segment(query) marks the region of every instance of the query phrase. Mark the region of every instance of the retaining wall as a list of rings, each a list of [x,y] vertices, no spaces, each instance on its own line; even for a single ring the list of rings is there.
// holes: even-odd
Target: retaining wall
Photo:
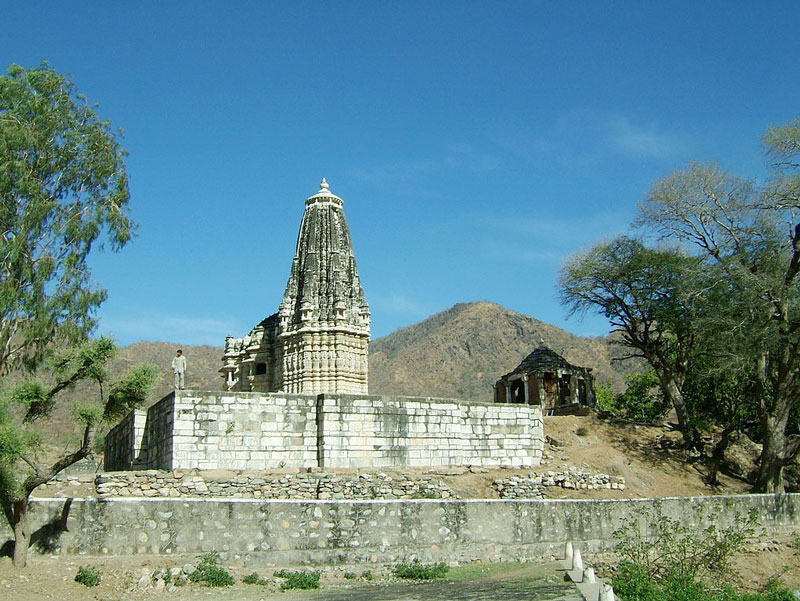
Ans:
[[[534,466],[540,463],[544,440],[541,407],[423,398],[358,395],[302,395],[274,393],[176,391],[149,408],[146,414],[135,412],[110,431],[106,439],[106,470],[142,469],[267,470],[286,467],[355,468],[478,465]],[[139,438],[132,433],[144,431]]]
[[[488,500],[308,501],[192,499],[34,499],[31,504],[31,522],[35,544],[32,552],[90,555],[171,554],[221,552],[236,554],[246,562],[282,564],[392,563],[416,557],[423,561],[497,559],[524,560],[562,551],[565,540],[579,543],[584,552],[605,549],[613,544],[613,533],[623,522],[647,510],[679,520],[685,526],[703,528],[712,520],[721,527],[756,509],[761,527],[768,532],[800,526],[800,494],[621,500]],[[641,531],[646,532],[648,523],[640,521]],[[0,534],[10,535],[6,526]]]

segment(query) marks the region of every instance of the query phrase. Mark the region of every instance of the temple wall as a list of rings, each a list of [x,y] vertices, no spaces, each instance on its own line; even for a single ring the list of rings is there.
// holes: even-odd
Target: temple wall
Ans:
[[[112,471],[137,469],[141,467],[146,467],[146,463],[141,463],[138,456],[141,449],[145,428],[147,412],[143,410],[135,410],[130,413],[114,428],[107,435],[105,441],[106,446],[105,461],[106,469]]]
[[[323,436],[322,452],[324,468],[353,467],[492,465],[530,466],[539,464],[544,441],[541,410],[537,407],[506,406],[490,403],[472,403],[442,399],[364,396],[325,395],[319,410]]]
[[[136,467],[155,469],[208,469],[263,470],[287,467],[316,467],[337,468],[470,465],[532,466],[540,463],[544,441],[541,407],[420,398],[355,395],[301,395],[277,393],[209,392],[185,390],[170,394],[148,410],[141,453],[131,447],[133,439],[125,434],[131,428],[126,419],[109,433],[106,444],[106,457],[114,458],[138,454],[144,459]],[[106,469],[130,469],[129,464],[115,461]]]

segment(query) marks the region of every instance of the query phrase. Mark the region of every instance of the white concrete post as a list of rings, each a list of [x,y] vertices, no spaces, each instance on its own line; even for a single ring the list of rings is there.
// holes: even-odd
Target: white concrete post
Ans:
[[[616,601],[616,598],[614,594],[612,586],[609,584],[603,584],[600,589],[599,596],[599,601]]]

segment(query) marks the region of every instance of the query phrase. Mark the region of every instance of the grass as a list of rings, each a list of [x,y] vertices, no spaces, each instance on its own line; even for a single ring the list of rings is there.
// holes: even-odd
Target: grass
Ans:
[[[410,563],[403,563],[399,564],[392,569],[395,576],[402,579],[417,580],[430,580],[444,578],[448,573],[449,569],[447,565],[442,562],[430,565],[426,565],[421,563],[416,559]]]
[[[258,585],[266,585],[270,582],[260,577],[256,572],[250,574],[245,576],[242,580],[243,584]]]
[[[320,577],[321,575],[319,571],[309,572],[302,571],[292,572],[282,569],[275,572],[273,576],[286,580],[280,585],[281,590],[302,589],[318,589],[320,586]]]
[[[548,581],[556,577],[551,569],[546,564],[511,562],[502,562],[492,563],[474,562],[450,569],[447,576],[448,580],[465,580],[497,577],[517,572],[524,572],[523,579],[529,580]],[[519,579],[515,574],[514,578]]]
[[[217,552],[211,552],[201,558],[196,571],[190,575],[190,581],[203,583],[210,587],[222,587],[231,586],[235,583],[234,579],[225,569],[218,565],[219,556]]]

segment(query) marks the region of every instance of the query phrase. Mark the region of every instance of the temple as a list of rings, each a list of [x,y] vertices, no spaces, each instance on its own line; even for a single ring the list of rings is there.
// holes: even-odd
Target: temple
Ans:
[[[495,384],[495,403],[516,403],[542,406],[542,411],[546,415],[583,413],[595,405],[595,398],[592,369],[571,365],[564,358],[542,344],[532,352],[511,372],[501,377]]]
[[[244,338],[235,338],[229,334],[226,340],[221,371],[226,390],[239,391],[311,394],[329,393],[364,394],[368,393],[368,346],[370,334],[370,314],[357,270],[349,229],[344,215],[342,199],[330,192],[328,182],[323,178],[319,191],[307,199],[286,289],[278,311],[259,323]]]
[[[175,390],[145,410],[134,410],[107,433],[105,441],[106,470],[154,469],[171,470],[209,470],[344,469],[453,466],[531,466],[540,464],[544,443],[542,405],[513,405],[469,400],[368,395],[368,351],[370,315],[359,277],[341,199],[331,193],[324,178],[319,191],[307,199],[286,289],[277,312],[260,321],[244,338],[227,337],[221,370],[225,391]]]

